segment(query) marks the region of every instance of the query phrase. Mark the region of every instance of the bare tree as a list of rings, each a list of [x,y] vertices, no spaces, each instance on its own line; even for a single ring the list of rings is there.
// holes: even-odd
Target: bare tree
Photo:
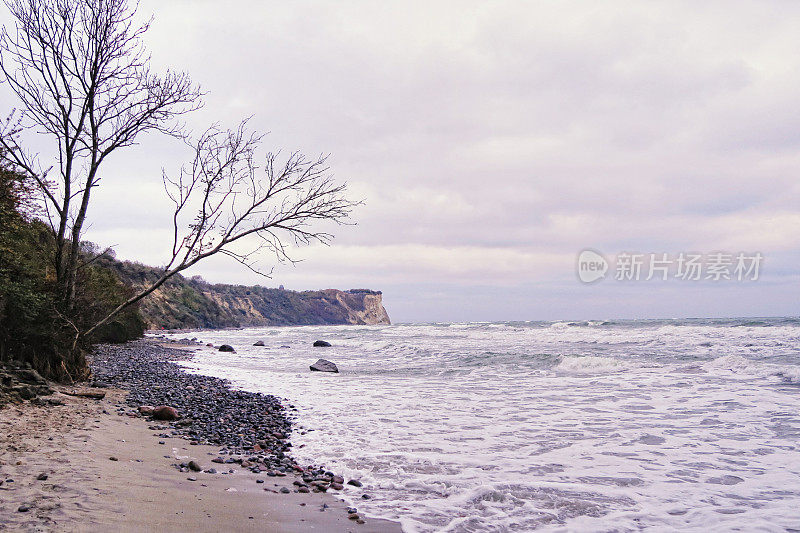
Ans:
[[[312,160],[298,152],[291,153],[280,162],[278,154],[267,153],[262,167],[258,165],[256,154],[263,137],[248,131],[246,119],[234,130],[223,131],[215,127],[210,128],[193,144],[194,158],[174,179],[163,174],[165,190],[175,206],[172,218],[173,237],[170,257],[159,278],[120,305],[84,334],[88,335],[123,310],[149,295],[169,279],[206,258],[218,254],[227,255],[258,274],[269,275],[255,266],[258,252],[266,251],[281,261],[293,261],[288,252],[287,244],[307,244],[313,241],[327,243],[333,235],[314,227],[316,220],[343,224],[356,204],[345,197],[346,184],[334,182],[324,155]]]
[[[167,72],[163,77],[152,74],[141,39],[150,24],[137,25],[134,20],[135,11],[126,0],[4,0],[16,23],[15,31],[0,31],[0,67],[4,80],[22,104],[20,121],[6,124],[0,140],[6,163],[35,179],[56,244],[54,265],[63,311],[70,313],[74,296],[81,235],[88,211],[92,191],[100,182],[102,164],[115,150],[133,145],[140,133],[158,131],[171,136],[182,136],[182,129],[175,119],[200,105],[200,92],[185,73]],[[26,128],[54,139],[56,162],[42,167],[37,157],[23,149],[17,139]]]
[[[248,131],[246,119],[232,132],[212,127],[192,142],[177,121],[182,115],[199,108],[201,93],[185,73],[168,72],[160,77],[151,73],[141,39],[149,26],[134,24],[135,7],[126,0],[3,0],[16,21],[16,32],[0,31],[0,73],[22,104],[19,120],[7,120],[0,130],[0,152],[2,162],[31,177],[38,187],[46,217],[56,243],[54,263],[62,305],[55,312],[75,331],[72,353],[80,352],[80,344],[104,324],[157,289],[170,278],[214,254],[225,254],[256,272],[255,255],[264,249],[282,261],[291,261],[286,245],[326,241],[332,236],[311,226],[322,219],[343,224],[355,204],[344,197],[345,186],[334,183],[324,157],[308,158],[296,151],[279,161],[278,154],[268,153],[260,166],[256,154],[263,137]],[[162,175],[167,194],[174,203],[172,252],[159,278],[127,300],[95,324],[82,330],[71,321],[83,229],[93,188],[100,184],[102,164],[115,150],[132,146],[141,132],[155,131],[185,140],[193,149],[194,157],[174,178]],[[18,139],[28,128],[54,139],[58,151],[53,165],[42,165],[38,157],[24,150]],[[73,366],[84,364],[83,356],[76,356]]]

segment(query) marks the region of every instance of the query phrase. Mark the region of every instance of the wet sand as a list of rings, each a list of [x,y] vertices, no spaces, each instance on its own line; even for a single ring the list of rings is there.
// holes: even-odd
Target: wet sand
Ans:
[[[235,464],[217,464],[209,462],[220,452],[216,446],[191,445],[186,439],[159,437],[147,420],[116,414],[126,392],[107,388],[105,399],[97,400],[68,396],[57,392],[52,397],[65,403],[58,406],[39,406],[28,403],[6,406],[0,413],[0,531],[217,531],[346,532],[400,532],[398,523],[361,516],[365,523],[359,524],[348,518],[347,505],[331,494],[294,492],[296,476],[274,477],[253,473]],[[195,459],[204,469],[215,467],[219,473],[181,472],[173,465]],[[71,391],[70,387],[56,387],[61,392]],[[279,492],[283,486],[290,490],[288,494]]]

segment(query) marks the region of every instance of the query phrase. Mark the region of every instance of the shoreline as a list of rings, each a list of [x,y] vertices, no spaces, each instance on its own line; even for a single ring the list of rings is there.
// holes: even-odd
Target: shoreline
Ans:
[[[99,346],[91,360],[95,381],[92,391],[106,393],[100,400],[67,395],[86,388],[54,385],[53,402],[11,404],[0,411],[0,530],[39,529],[66,531],[94,531],[109,528],[120,531],[162,530],[179,531],[308,531],[401,532],[400,523],[356,514],[334,493],[366,494],[365,490],[348,484],[321,469],[296,465],[290,456],[290,418],[277,398],[231,390],[224,380],[185,373],[170,361],[191,357],[190,351],[162,347],[156,340],[142,340],[119,346]],[[144,399],[156,399],[160,393],[185,409],[188,415],[174,422],[153,422],[134,412]],[[240,419],[211,423],[212,419],[234,416],[241,411]],[[164,380],[172,372],[180,372],[186,380]],[[241,434],[248,423],[261,425],[250,429],[250,435]],[[205,420],[188,416],[208,413]],[[108,384],[116,370],[121,377]],[[127,363],[127,373],[115,365]],[[211,430],[234,425],[234,430]],[[193,397],[203,404],[191,406]]]

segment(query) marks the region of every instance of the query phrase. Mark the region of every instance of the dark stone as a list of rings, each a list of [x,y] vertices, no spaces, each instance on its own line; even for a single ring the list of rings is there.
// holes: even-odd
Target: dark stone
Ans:
[[[155,420],[172,421],[177,420],[180,416],[178,412],[175,408],[164,405],[160,405],[162,406],[155,407],[152,413],[152,415]]]
[[[31,387],[25,385],[15,386],[13,390],[23,399],[26,400],[30,400],[36,396]]]
[[[18,507],[18,512],[27,512],[29,511],[31,507],[28,505],[24,504]]]
[[[281,487],[280,492],[286,494],[290,493],[290,490],[286,487]]]
[[[362,483],[361,482],[357,480],[352,479],[348,481],[347,484],[357,487],[362,487]]]
[[[16,372],[18,379],[26,383],[39,385],[47,383],[36,370],[30,369],[21,369]]]
[[[98,345],[90,364],[95,379],[107,382],[112,386],[129,390],[125,402],[129,409],[136,410],[140,405],[171,406],[182,416],[178,422],[153,422],[151,428],[157,439],[178,438],[206,445],[218,446],[218,457],[213,455],[206,459],[215,464],[224,463],[229,458],[232,463],[241,462],[244,457],[256,468],[263,472],[258,477],[277,476],[276,471],[295,472],[298,464],[290,457],[291,444],[287,436],[292,434],[292,421],[288,415],[289,407],[277,397],[232,389],[226,380],[186,372],[176,361],[189,359],[192,354],[185,351],[168,348],[149,340],[141,340],[122,345]],[[220,470],[219,475],[228,471],[227,467]]]
[[[257,346],[261,347],[265,346],[264,342],[260,340],[253,344],[253,346]]]
[[[318,359],[318,361],[312,365],[310,365],[310,370],[313,371],[327,372],[338,373],[339,371],[337,366],[332,362],[328,361],[324,359]]]
[[[329,342],[321,340],[318,340],[313,343],[314,348],[315,347],[330,347],[331,345]]]
[[[42,473],[37,476],[37,480],[41,481],[45,481],[48,479],[48,475],[46,473]]]
[[[192,460],[187,465],[189,469],[195,472],[199,472],[203,470],[203,469],[196,461]]]
[[[226,352],[235,353],[235,351],[233,347],[229,345],[225,344],[224,344],[220,346],[218,350],[221,352]]]

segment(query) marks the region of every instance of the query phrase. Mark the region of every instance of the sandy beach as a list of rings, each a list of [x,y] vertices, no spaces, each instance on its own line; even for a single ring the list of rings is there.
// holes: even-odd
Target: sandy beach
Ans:
[[[360,524],[349,518],[346,504],[329,493],[299,493],[294,483],[301,478],[292,474],[277,478],[254,473],[236,464],[215,464],[210,461],[219,455],[219,446],[193,445],[184,438],[169,438],[151,428],[154,422],[120,413],[127,392],[119,389],[91,389],[107,393],[101,400],[68,396],[76,387],[53,386],[57,390],[50,398],[64,405],[35,405],[28,402],[6,406],[0,412],[0,530],[15,531],[324,531],[383,532],[402,531],[397,523],[360,516],[366,523]],[[205,470],[216,465],[218,473],[182,472],[175,466],[194,459]]]

